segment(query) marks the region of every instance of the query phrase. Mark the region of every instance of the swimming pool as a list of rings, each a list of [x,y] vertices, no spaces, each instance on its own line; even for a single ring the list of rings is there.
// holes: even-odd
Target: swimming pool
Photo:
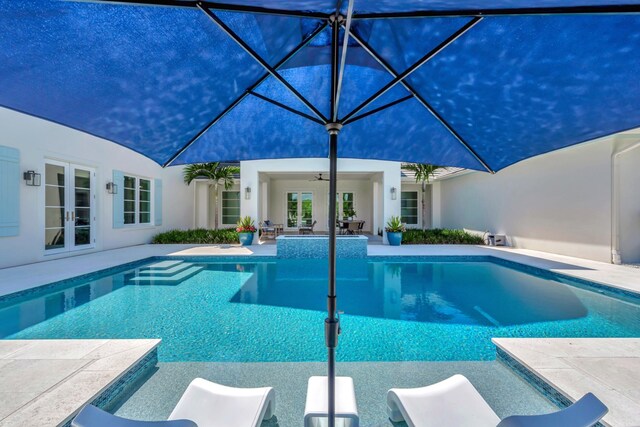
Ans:
[[[323,361],[326,357],[323,332],[326,302],[326,261],[279,259],[267,257],[211,258],[151,259],[0,299],[0,337],[7,339],[55,338],[162,338],[159,354],[160,361],[220,361],[243,362],[286,361]],[[362,260],[338,260],[338,293],[343,329],[337,356],[340,361],[417,361],[492,360],[496,356],[490,337],[640,337],[640,305],[637,298],[616,297],[588,289],[591,285],[548,272],[489,257],[370,257]]]

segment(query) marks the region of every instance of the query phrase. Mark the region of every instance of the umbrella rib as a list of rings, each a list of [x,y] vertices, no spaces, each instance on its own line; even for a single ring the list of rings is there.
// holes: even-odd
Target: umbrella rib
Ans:
[[[324,126],[326,124],[318,119],[310,115],[301,112],[296,109],[279,102],[261,94],[253,91],[249,91],[248,93],[256,97],[288,111],[303,117],[309,120]]]
[[[575,6],[541,7],[508,8],[496,9],[469,9],[447,10],[431,10],[400,12],[378,13],[363,13],[354,15],[353,19],[358,20],[363,20],[403,18],[451,17],[475,17],[510,16],[562,15],[599,14],[630,14],[640,13],[640,5],[594,5],[590,6]]]
[[[399,83],[401,82],[440,52],[468,31],[479,22],[483,19],[481,18],[475,17],[468,22],[463,26],[452,34],[403,72],[397,75],[393,80],[388,83],[362,103],[344,117],[341,120],[346,121],[366,107]]]
[[[327,118],[301,94],[266,61],[232,30],[214,13],[199,3],[198,7],[232,39],[241,47],[270,74],[277,80],[299,100],[317,117],[325,123],[328,122]]]
[[[329,15],[325,13],[305,11],[300,11],[281,9],[276,9],[254,6],[221,3],[202,0],[107,0],[64,0],[72,2],[95,3],[118,4],[126,5],[149,6],[171,7],[193,9],[198,8],[198,4],[200,3],[207,8],[222,11],[239,12],[274,15],[304,18],[308,18],[327,19]]]
[[[386,109],[394,106],[410,99],[414,98],[414,94],[411,94],[393,101],[386,104],[382,106],[351,118],[347,121],[343,122],[343,126],[345,126]]]
[[[340,63],[337,86],[335,98],[335,104],[332,113],[332,121],[336,123],[338,114],[341,91],[342,86],[348,46],[349,34],[351,27],[354,3],[354,0],[349,0],[348,10],[346,20],[345,31],[343,40],[342,53]],[[334,31],[337,31],[339,28],[335,26]]]
[[[423,97],[415,90],[409,82],[403,80],[401,83],[408,92],[431,114],[455,137],[458,142],[462,144],[487,171],[491,173],[495,173],[482,158],[462,137]],[[368,54],[374,58],[385,70],[395,78],[399,75],[388,62],[381,56],[365,41],[358,35],[351,30],[350,34]],[[359,116],[347,122],[347,123],[352,122],[362,116]]]
[[[339,26],[338,15],[334,15],[331,20],[331,73],[330,114],[331,120],[334,121],[334,114],[337,109],[336,106],[338,78],[338,63],[337,65],[339,50],[339,44],[338,40],[339,30]]]
[[[252,91],[267,79],[270,75],[269,73],[265,73],[255,82],[250,86],[237,98],[202,129],[167,161],[163,165],[164,168],[170,165],[185,151],[191,146],[205,133],[213,126],[217,123],[242,101]],[[311,33],[298,45],[290,52],[281,59],[273,68],[278,69],[304,48],[327,27],[326,21]]]

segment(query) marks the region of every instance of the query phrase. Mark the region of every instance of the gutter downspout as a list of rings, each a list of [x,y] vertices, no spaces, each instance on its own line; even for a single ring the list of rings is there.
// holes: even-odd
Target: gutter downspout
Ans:
[[[620,264],[622,263],[620,251],[620,225],[619,216],[620,194],[619,159],[622,155],[640,147],[640,141],[637,141],[628,147],[620,150],[614,149],[611,159],[611,233],[611,262],[614,264]]]

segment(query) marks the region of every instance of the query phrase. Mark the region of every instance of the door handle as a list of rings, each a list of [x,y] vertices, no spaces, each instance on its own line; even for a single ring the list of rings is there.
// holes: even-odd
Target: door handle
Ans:
[[[66,214],[66,221],[69,221],[69,211],[67,211]]]
[[[75,221],[75,211],[72,211],[71,214],[71,221]]]

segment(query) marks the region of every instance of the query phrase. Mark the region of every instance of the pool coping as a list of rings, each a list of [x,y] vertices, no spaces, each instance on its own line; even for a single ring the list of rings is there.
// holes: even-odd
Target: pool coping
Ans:
[[[70,340],[5,340],[0,342],[0,375],[3,379],[0,408],[0,425],[69,426],[72,419],[83,406],[89,403],[110,411],[153,370],[157,363],[157,348],[161,339],[91,339],[74,339]]]
[[[613,427],[636,426],[640,416],[640,338],[493,338],[492,342],[496,345],[497,359],[518,374],[552,402],[560,407],[566,407],[580,398],[587,392],[592,392],[608,406],[609,412],[601,421],[600,425]]]

